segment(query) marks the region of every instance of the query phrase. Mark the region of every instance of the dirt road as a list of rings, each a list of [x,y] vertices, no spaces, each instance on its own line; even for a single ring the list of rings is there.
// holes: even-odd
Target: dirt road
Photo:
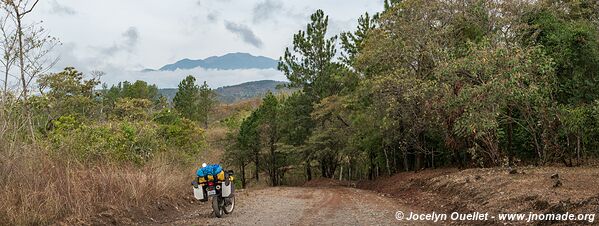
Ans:
[[[241,191],[237,193],[237,205],[233,213],[217,220],[213,215],[209,203],[198,204],[197,209],[178,217],[176,221],[162,222],[166,225],[405,225],[405,222],[396,221],[394,213],[399,210],[410,210],[398,200],[386,197],[370,191],[343,187],[315,188],[293,187],[278,187],[265,189]]]

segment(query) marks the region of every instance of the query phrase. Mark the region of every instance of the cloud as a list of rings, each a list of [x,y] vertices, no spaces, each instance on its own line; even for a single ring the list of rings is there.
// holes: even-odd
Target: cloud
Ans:
[[[85,48],[79,47],[75,42],[69,42],[59,46],[51,53],[50,57],[58,59],[57,63],[52,67],[51,72],[57,72],[61,71],[66,67],[74,67],[83,72],[87,73],[93,70],[106,70],[111,67],[110,59],[106,55],[100,54],[91,54],[85,51]],[[99,52],[103,53],[108,50],[103,49]]]
[[[115,43],[111,46],[106,48],[103,48],[101,52],[105,55],[112,56],[122,51],[131,52],[134,50],[139,41],[139,33],[137,28],[132,26],[127,29],[122,35],[124,39],[119,42]]]
[[[85,64],[89,62],[82,62],[82,59],[76,56],[75,54],[77,47],[76,43],[71,42],[67,42],[69,43],[64,43],[56,48],[51,54],[51,58],[57,58],[59,59],[56,65],[55,64],[53,70],[59,71],[67,67],[73,67],[80,68],[84,66],[89,66]]]
[[[245,52],[277,58],[285,48],[291,44],[293,35],[299,30],[303,30],[309,21],[309,15],[317,8],[321,8],[330,15],[330,34],[343,30],[354,30],[356,18],[366,11],[371,13],[379,11],[383,8],[381,0],[369,1],[360,0],[338,1],[299,1],[265,0],[238,1],[224,0],[206,0],[172,1],[173,8],[190,10],[164,10],[164,1],[156,0],[145,0],[141,9],[138,1],[109,0],[99,1],[63,0],[40,1],[40,10],[31,15],[30,21],[44,21],[44,28],[63,42],[63,46],[54,50],[62,58],[56,68],[60,70],[65,66],[75,66],[82,71],[103,70],[114,80],[119,81],[118,77],[122,71],[124,79],[149,77],[124,72],[158,67],[185,58],[202,58],[234,52]],[[163,84],[169,84],[168,75],[160,75],[148,79],[158,80]],[[209,75],[215,72],[197,72]],[[179,77],[172,84],[177,85]],[[348,26],[345,21],[351,22]]]
[[[135,27],[130,27],[123,33],[123,37],[125,37],[126,38],[125,43],[129,46],[134,46],[138,43],[139,37],[139,33],[137,28]]]
[[[209,22],[213,23],[217,21],[219,16],[218,12],[213,12],[215,11],[208,13],[206,17],[207,18]]]
[[[84,73],[87,77],[93,70],[99,70],[105,72],[105,75],[101,78],[101,82],[109,85],[114,85],[124,81],[130,81],[143,80],[151,84],[155,84],[160,88],[176,88],[179,82],[184,79],[187,75],[193,75],[200,82],[207,81],[211,88],[215,88],[239,84],[250,81],[269,80],[284,81],[288,81],[283,73],[274,69],[249,69],[227,70],[219,70],[198,68],[172,71],[157,71],[145,72],[129,70],[124,67],[107,62],[106,57],[97,56],[93,57],[81,52],[75,43],[66,43],[56,50],[56,54],[60,54],[60,60],[51,71],[58,72],[68,66],[73,66]]]
[[[50,13],[56,14],[71,15],[75,15],[77,12],[73,9],[67,6],[62,5],[60,4],[55,0],[54,0],[50,2],[51,6]]]
[[[241,24],[237,24],[232,22],[226,21],[225,25],[227,30],[238,35],[245,42],[255,47],[260,48],[262,47],[263,43],[261,39],[257,37],[254,33],[248,26]]]
[[[264,1],[259,3],[254,6],[253,11],[253,21],[254,23],[258,23],[268,19],[276,12],[280,11],[283,7],[282,3],[281,3],[277,1],[270,0],[266,0]]]

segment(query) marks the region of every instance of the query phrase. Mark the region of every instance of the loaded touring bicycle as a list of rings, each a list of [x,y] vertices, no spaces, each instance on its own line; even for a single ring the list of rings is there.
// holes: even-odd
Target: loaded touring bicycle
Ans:
[[[233,180],[234,179],[232,170],[224,171],[219,164],[210,165],[203,164],[203,167],[197,171],[197,178],[192,182],[194,198],[202,202],[207,202],[210,198],[215,217],[221,218],[225,214],[229,214],[233,212],[235,205],[234,187]]]

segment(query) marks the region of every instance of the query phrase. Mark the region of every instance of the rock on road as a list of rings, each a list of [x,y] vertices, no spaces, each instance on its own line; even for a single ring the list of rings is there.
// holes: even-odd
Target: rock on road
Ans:
[[[400,210],[407,211],[411,210],[398,200],[380,195],[374,192],[352,188],[342,187],[310,188],[306,187],[277,187],[255,190],[247,190],[236,193],[236,206],[234,212],[219,219],[213,216],[209,202],[198,204],[196,209],[180,217],[176,221],[163,223],[167,225],[404,225],[408,222],[395,220],[395,213]]]

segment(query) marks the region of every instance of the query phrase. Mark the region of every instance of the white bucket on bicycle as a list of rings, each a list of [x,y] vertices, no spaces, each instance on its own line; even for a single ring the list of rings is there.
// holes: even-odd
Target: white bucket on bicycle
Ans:
[[[221,193],[222,197],[227,198],[233,196],[234,189],[233,182],[229,181],[223,181],[225,182],[221,182]]]
[[[206,196],[203,188],[201,184],[196,187],[193,188],[194,192],[194,198],[200,201],[205,201],[207,200],[207,196]]]

